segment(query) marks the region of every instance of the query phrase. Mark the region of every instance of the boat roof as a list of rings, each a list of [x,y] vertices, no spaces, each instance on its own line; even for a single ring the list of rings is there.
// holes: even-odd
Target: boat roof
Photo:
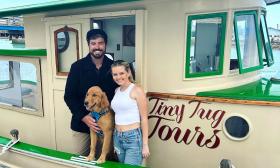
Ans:
[[[23,0],[19,1],[10,1],[7,3],[2,3],[0,9],[0,17],[11,16],[17,16],[25,14],[40,13],[48,11],[52,11],[66,9],[71,9],[85,7],[93,6],[106,5],[112,4],[129,2],[136,1],[141,1],[139,0]],[[268,6],[269,5],[280,3],[280,0],[264,0]]]
[[[280,0],[265,0],[265,1],[267,5],[271,5],[280,3]]]
[[[140,1],[138,0],[22,0],[20,1],[10,1],[6,3],[2,3],[0,9],[0,17],[11,16],[17,16],[25,14],[40,13],[48,11],[52,11],[66,9],[72,9],[84,7],[96,6],[113,4],[129,2],[136,1]]]

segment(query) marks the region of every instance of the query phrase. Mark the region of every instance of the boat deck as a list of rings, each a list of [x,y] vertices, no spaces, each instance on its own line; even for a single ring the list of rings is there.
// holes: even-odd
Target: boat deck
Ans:
[[[274,81],[269,79],[263,78],[260,79],[254,82],[236,87],[225,89],[210,91],[201,92],[197,93],[197,96],[210,97],[229,98],[229,99],[246,100],[266,101],[279,102],[280,100],[280,82],[278,81]]]
[[[218,90],[211,91],[199,92],[195,95],[174,94],[170,93],[148,92],[147,95],[149,97],[168,98],[173,99],[194,100],[210,102],[228,103],[235,104],[259,105],[262,106],[280,106],[280,82],[271,80],[264,78],[257,80],[257,81],[236,87]]]
[[[35,156],[43,159],[52,160],[55,162],[67,163],[71,165],[79,165],[85,167],[94,167],[113,168],[140,168],[140,166],[136,166],[124,164],[116,162],[108,161],[102,164],[96,164],[94,165],[90,162],[87,163],[78,161],[79,160],[71,160],[72,157],[80,157],[77,155],[68,153],[50,149],[37,146],[21,142],[18,142],[11,148],[9,150],[27,154],[30,156]],[[3,137],[0,136],[0,146],[3,146],[7,144],[10,140],[10,139]]]

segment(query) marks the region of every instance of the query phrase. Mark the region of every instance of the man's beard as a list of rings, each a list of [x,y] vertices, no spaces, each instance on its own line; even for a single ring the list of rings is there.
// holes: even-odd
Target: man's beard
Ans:
[[[101,50],[94,50],[90,53],[92,57],[93,56],[95,59],[99,59],[103,57],[105,53],[105,51]]]

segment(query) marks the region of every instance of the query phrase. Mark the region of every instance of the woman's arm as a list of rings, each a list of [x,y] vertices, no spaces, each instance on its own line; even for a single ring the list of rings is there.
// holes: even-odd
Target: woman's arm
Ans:
[[[141,125],[142,133],[143,143],[142,154],[144,158],[146,158],[150,155],[149,151],[148,140],[148,117],[147,101],[146,96],[144,92],[141,87],[135,86],[132,93],[134,93],[133,96],[136,99],[140,115],[141,121]]]

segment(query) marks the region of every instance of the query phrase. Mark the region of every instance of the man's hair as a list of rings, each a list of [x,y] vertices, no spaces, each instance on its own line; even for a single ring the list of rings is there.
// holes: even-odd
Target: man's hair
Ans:
[[[95,39],[100,37],[104,39],[105,44],[107,44],[107,34],[101,29],[92,29],[88,31],[87,34],[86,38],[89,45],[90,40]]]

